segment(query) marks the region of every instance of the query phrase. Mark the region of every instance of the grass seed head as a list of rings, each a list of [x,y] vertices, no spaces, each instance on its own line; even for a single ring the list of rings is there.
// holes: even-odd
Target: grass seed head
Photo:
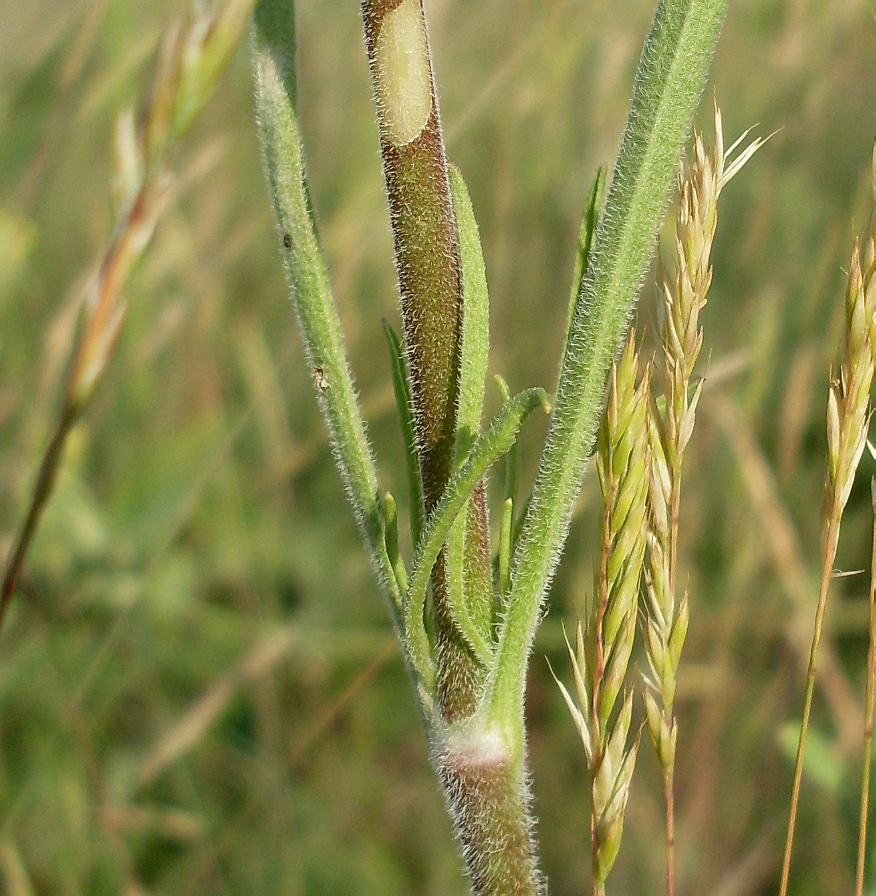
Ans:
[[[632,707],[632,692],[627,692],[602,764],[596,775],[593,790],[594,835],[593,854],[593,873],[599,883],[604,883],[614,864],[621,844],[625,811],[627,805],[638,749],[637,742],[628,748],[627,744]]]
[[[863,266],[859,244],[854,246],[849,267],[845,300],[845,331],[838,378],[834,379],[829,390],[827,411],[828,473],[825,496],[826,511],[829,516],[842,512],[850,495],[855,475],[866,441],[870,410],[870,391],[874,375],[874,352],[873,332],[876,327],[876,273],[872,259],[868,264],[865,257],[873,255],[873,232],[868,235]]]
[[[662,362],[659,375],[666,402],[651,401],[646,427],[652,460],[649,485],[646,584],[649,610],[645,627],[649,672],[644,676],[646,719],[650,735],[666,776],[672,772],[677,729],[673,714],[677,670],[690,619],[687,598],[678,603],[675,594],[675,564],[682,456],[692,435],[703,382],[691,388],[693,372],[702,348],[703,337],[699,322],[700,311],[705,307],[713,276],[710,258],[718,221],[718,201],[722,190],[765,141],[758,138],[733,155],[747,137],[748,131],[725,150],[721,114],[715,109],[715,142],[710,152],[699,134],[695,135],[692,158],[678,167],[679,200],[676,220],[672,272],[663,283]]]
[[[647,496],[649,484],[648,396],[651,388],[648,375],[639,383],[639,360],[633,334],[609,373],[609,393],[598,436],[596,462],[603,502],[600,560],[585,627],[578,626],[575,651],[567,644],[575,677],[577,703],[561,683],[557,682],[584,744],[592,783],[592,844],[594,875],[603,882],[613,866],[619,846],[637,747],[628,745],[633,694],[628,690],[618,711],[617,703],[627,684],[629,662],[634,643],[638,610],[638,593],[645,553]]]

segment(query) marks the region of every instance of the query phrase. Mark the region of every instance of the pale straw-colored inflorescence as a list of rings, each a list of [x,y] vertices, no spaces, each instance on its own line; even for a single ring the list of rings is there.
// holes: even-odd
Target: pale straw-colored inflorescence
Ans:
[[[867,439],[867,433],[871,411],[870,392],[876,366],[876,215],[873,216],[862,250],[859,242],[854,245],[848,274],[845,298],[845,327],[838,374],[833,376],[828,395],[827,420],[828,464],[822,508],[822,534],[821,579],[808,666],[806,687],[795,766],[788,826],[779,893],[783,896],[788,892],[791,859],[802,780],[804,754],[813,701],[817,659],[843,514]],[[876,154],[874,154],[873,188],[876,197]]]
[[[125,317],[124,287],[148,247],[168,192],[170,156],[178,141],[209,100],[215,83],[247,26],[256,0],[195,0],[187,25],[175,24],[166,31],[162,41],[150,97],[138,121],[130,108],[119,116],[116,138],[116,168],[112,184],[117,211],[115,229],[83,297],[81,317],[64,386],[63,403],[54,433],[43,456],[29,507],[5,566],[0,591],[0,625],[8,605],[44,507],[52,491],[68,434],[90,401],[108,365]]]
[[[665,279],[663,290],[664,315],[660,334],[663,354],[658,376],[665,398],[665,406],[652,405],[648,423],[648,436],[652,452],[647,572],[648,609],[645,638],[650,673],[646,674],[645,700],[648,729],[666,776],[672,773],[677,732],[673,711],[677,670],[689,620],[687,596],[676,602],[676,547],[682,454],[692,435],[702,382],[691,391],[692,374],[703,344],[698,315],[706,303],[712,276],[710,255],[717,224],[717,204],[721,191],[765,141],[757,138],[731,159],[747,132],[725,151],[721,114],[715,109],[715,146],[708,152],[700,135],[695,135],[693,159],[679,168],[679,205],[675,229],[673,274]]]
[[[116,170],[113,183],[118,216],[115,231],[97,271],[90,284],[83,305],[84,322],[67,382],[66,401],[70,413],[76,415],[87,404],[108,362],[126,311],[121,291],[151,239],[167,190],[169,156],[179,139],[208,102],[215,84],[247,25],[256,0],[218,0],[210,3],[195,2],[187,24],[175,23],[163,35],[149,100],[138,122],[131,108],[119,115],[116,138]]]
[[[827,419],[828,453],[828,476],[826,484],[826,499],[833,512],[842,511],[848,500],[857,467],[866,443],[870,405],[869,399],[874,373],[874,352],[876,348],[876,216],[874,216],[862,250],[858,242],[854,246],[848,274],[845,304],[846,324],[839,376],[834,378],[829,391]]]
[[[651,451],[651,480],[647,539],[648,547],[645,577],[648,597],[645,628],[647,657],[649,670],[644,676],[645,686],[644,697],[648,730],[665,776],[670,775],[673,770],[677,733],[674,711],[677,671],[689,621],[689,608],[686,594],[677,604],[672,584],[671,549],[671,497],[673,480],[664,445],[658,415],[652,411],[648,420],[648,435]]]
[[[584,627],[578,626],[575,649],[570,648],[577,701],[559,684],[584,745],[592,783],[591,829],[594,883],[600,890],[617,856],[638,745],[628,743],[632,709],[632,692],[625,689],[629,661],[635,637],[640,580],[645,550],[645,520],[648,485],[648,445],[646,425],[649,384],[646,379],[637,386],[638,362],[635,341],[631,336],[618,363],[611,369],[608,400],[598,435],[596,463],[603,500],[601,550],[594,591]]]

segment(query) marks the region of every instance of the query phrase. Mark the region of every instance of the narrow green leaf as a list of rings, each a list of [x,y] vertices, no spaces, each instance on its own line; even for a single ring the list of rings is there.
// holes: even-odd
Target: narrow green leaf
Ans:
[[[466,535],[468,512],[460,512],[454,519],[446,544],[446,578],[447,596],[454,621],[460,632],[477,657],[485,667],[491,662],[493,655],[493,648],[489,641],[491,619],[478,619],[472,611],[466,573]],[[491,609],[491,599],[488,605]]]
[[[510,499],[516,503],[519,473],[519,449],[516,441],[506,456],[504,474],[504,490],[505,500]],[[511,393],[506,381],[499,375],[495,375],[495,382],[500,392],[503,405],[507,404],[511,399]]]
[[[386,550],[377,476],[345,351],[340,321],[314,226],[304,174],[304,161],[296,108],[294,0],[261,0],[254,13],[252,45],[256,108],[264,165],[273,201],[286,270],[320,407],[327,423],[334,452],[354,512],[382,584],[394,606],[401,603],[396,578]]]
[[[396,580],[401,594],[406,593],[408,584],[407,569],[400,550],[398,533],[397,505],[393,495],[387,491],[383,497],[383,502],[385,522],[385,542],[387,554],[391,565],[394,571]],[[396,609],[401,610],[400,606]]]
[[[428,686],[434,681],[434,665],[423,619],[426,591],[432,569],[456,519],[472,493],[491,465],[504,455],[515,441],[520,427],[526,418],[539,406],[548,411],[550,406],[547,394],[540,388],[531,388],[517,395],[506,405],[489,428],[477,439],[464,465],[452,477],[430,519],[417,550],[404,610],[404,631],[411,664]]]
[[[500,523],[499,546],[494,562],[494,574],[497,585],[494,599],[493,616],[495,620],[502,615],[510,586],[510,566],[513,553],[514,517],[518,484],[519,466],[519,446],[516,441],[505,457],[503,471],[504,498]],[[507,383],[501,375],[495,375],[494,381],[500,393],[503,407],[511,401],[511,393]]]
[[[462,341],[454,458],[457,469],[464,461],[480,430],[489,352],[489,301],[483,256],[478,229],[467,188],[459,170],[451,164],[449,171],[451,194],[456,221],[460,255],[463,305]]]
[[[513,500],[509,497],[504,501],[502,511],[498,557],[498,590],[502,608],[504,608],[505,600],[510,589],[510,574],[511,542],[513,519]]]
[[[503,726],[517,751],[524,751],[522,718],[526,668],[540,614],[542,600],[557,563],[597,429],[609,366],[622,340],[648,264],[676,170],[708,72],[729,0],[661,0],[640,59],[628,120],[605,207],[596,230],[573,319],[558,386],[557,400],[523,531],[513,562],[511,595],[499,635],[499,644],[485,702],[492,721]]]
[[[564,345],[563,358],[568,344],[577,305],[581,296],[583,279],[587,269],[595,230],[597,225],[604,194],[606,175],[606,166],[601,166],[597,171],[590,189],[581,222],[576,250],[573,275],[569,299],[566,333],[566,339]]]
[[[410,530],[413,544],[417,544],[422,533],[424,522],[424,506],[422,481],[417,449],[416,433],[408,367],[398,335],[389,323],[384,320],[383,327],[390,354],[393,386],[404,445],[410,507]]]
[[[489,349],[489,303],[483,257],[477,225],[467,188],[459,170],[451,165],[449,169],[449,179],[459,245],[462,300],[462,328],[460,359],[460,376],[453,464],[454,471],[460,469],[480,432]],[[478,572],[477,543],[470,543],[469,530],[473,520],[471,507],[457,516],[447,540],[445,555],[447,600],[456,626],[479,660],[486,666],[492,660],[492,647],[490,643],[492,598],[490,575],[468,575]]]

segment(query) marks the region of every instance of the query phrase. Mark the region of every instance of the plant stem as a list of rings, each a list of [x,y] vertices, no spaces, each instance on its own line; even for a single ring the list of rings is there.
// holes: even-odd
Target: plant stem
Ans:
[[[675,816],[674,783],[675,746],[673,741],[671,762],[664,772],[666,853],[666,870],[667,896],[675,896]],[[677,452],[675,459],[672,480],[671,503],[671,521],[669,545],[669,588],[672,595],[676,595],[678,535],[680,512],[681,482],[681,453]],[[669,723],[673,729],[677,729],[677,723],[670,710]]]
[[[806,687],[799,739],[795,760],[794,775],[788,825],[783,861],[779,896],[786,896],[789,880],[791,858],[801,787],[806,738],[811,712],[815,684],[817,652],[821,637],[828,595],[836,553],[839,531],[839,518],[837,512],[831,512],[824,539],[824,551],[818,600],[807,672]]]
[[[6,566],[0,597],[0,628],[3,623],[7,609],[44,509],[53,491],[62,460],[67,437],[75,422],[76,415],[69,410],[61,415],[58,424],[41,462],[28,512]]]
[[[675,843],[674,814],[674,764],[664,773],[664,787],[666,814],[665,834],[666,842],[666,876],[667,896],[674,896],[675,890]]]
[[[402,293],[408,363],[427,516],[405,602],[395,600],[397,584],[383,536],[383,516],[376,496],[376,477],[343,348],[339,322],[314,227],[303,174],[303,158],[295,106],[293,0],[262,0],[256,11],[253,44],[256,91],[264,154],[289,276],[322,409],[327,420],[341,471],[377,568],[401,614],[399,629],[418,689],[435,764],[453,815],[476,896],[540,896],[544,886],[536,863],[526,770],[521,756],[510,751],[504,741],[472,715],[486,670],[460,632],[444,587],[446,567],[439,555],[455,520],[468,502],[469,512],[464,574],[474,579],[470,563],[481,561],[489,584],[485,503],[478,499],[478,483],[487,467],[513,444],[521,418],[547,400],[542,390],[529,390],[509,403],[481,439],[469,432],[469,451],[461,441],[458,459],[455,412],[462,315],[455,227],[432,84],[422,7],[418,0],[403,0],[402,4],[366,3],[363,8],[375,86]],[[424,630],[424,601],[431,573],[435,645]],[[468,427],[476,427],[477,396],[467,395]],[[473,386],[479,375],[473,367],[468,380]],[[398,77],[411,89],[399,91]]]
[[[450,811],[456,825],[474,896],[546,896],[546,884],[537,866],[527,774],[524,765],[510,754],[500,735],[493,731],[476,728],[471,735],[465,730],[444,740],[445,750],[435,754],[435,762],[448,799]]]
[[[386,0],[362,0],[362,11],[366,46],[380,125],[380,145],[390,211],[397,272],[401,294],[405,342],[412,381],[412,390],[427,512],[437,503],[449,476],[454,441],[461,311],[459,257],[444,148],[422,3],[418,0],[404,0],[399,4]]]
[[[401,300],[403,324],[427,520],[441,498],[452,472],[456,441],[463,312],[459,245],[422,0],[361,0],[367,56],[373,84]],[[459,720],[473,715],[486,669],[456,623],[451,590],[466,578],[460,564],[470,564],[469,578],[481,583],[490,581],[486,505],[482,495],[475,495],[465,526],[464,550],[455,552],[451,569],[443,552],[432,572],[432,584],[438,704],[447,720]],[[492,595],[480,587],[466,590],[465,599],[480,605],[467,607],[470,618],[489,618]]]
[[[871,555],[871,567],[869,597],[869,637],[867,661],[865,710],[859,826],[859,833],[855,896],[863,896],[867,838],[870,775],[873,732],[874,710],[876,702],[876,480],[871,480],[871,496],[874,521]]]
[[[870,412],[870,391],[876,369],[874,350],[874,321],[876,317],[876,270],[872,229],[876,223],[871,221],[871,233],[865,247],[863,268],[858,242],[853,248],[845,299],[845,333],[838,374],[829,385],[827,414],[828,469],[822,506],[823,517],[822,564],[820,587],[807,672],[806,690],[795,764],[792,796],[779,895],[786,896],[802,778],[805,747],[814,693],[817,655],[822,633],[827,600],[838,544],[842,516],[851,492],[859,462],[865,446]]]

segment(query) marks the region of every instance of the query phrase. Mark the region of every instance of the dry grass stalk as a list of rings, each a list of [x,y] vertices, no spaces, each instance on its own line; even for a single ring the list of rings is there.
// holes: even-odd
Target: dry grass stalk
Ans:
[[[645,550],[645,521],[649,463],[646,424],[649,384],[647,378],[637,388],[638,361],[635,342],[631,335],[619,362],[611,369],[609,397],[598,436],[596,463],[603,499],[603,510],[600,561],[585,631],[578,625],[575,650],[569,647],[575,681],[577,700],[558,682],[584,745],[591,781],[591,832],[594,896],[601,894],[620,847],[624,817],[638,744],[628,745],[633,693],[625,688],[628,665],[635,637],[639,586]],[[619,711],[616,706],[623,693]]]
[[[867,659],[865,705],[864,741],[863,752],[860,806],[858,852],[856,876],[856,896],[862,896],[864,888],[865,862],[866,855],[869,800],[870,771],[872,751],[874,712],[876,704],[876,576],[874,572],[876,568],[876,480],[871,479],[871,496],[874,515],[874,525],[871,558],[871,570],[869,594],[869,643]],[[869,261],[869,270],[873,269],[874,249],[873,227],[867,249],[867,257]],[[873,163],[873,189],[876,196],[876,150],[874,150]],[[876,344],[871,331],[871,350]]]
[[[860,805],[858,850],[856,874],[856,896],[862,896],[864,889],[864,882],[868,819],[870,772],[872,749],[874,710],[876,703],[876,577],[873,572],[876,568],[876,480],[871,479],[871,495],[874,523],[871,553],[871,570],[869,594],[869,642],[866,673],[865,715]]]
[[[210,99],[214,85],[245,29],[256,0],[220,0],[211,3],[195,2],[189,23],[170,25],[162,40],[150,97],[138,124],[130,108],[119,116],[116,139],[116,170],[113,186],[118,213],[114,232],[83,298],[80,324],[71,352],[71,361],[63,389],[63,402],[53,435],[42,459],[27,514],[6,563],[0,595],[0,626],[3,620],[43,510],[53,490],[68,435],[90,401],[106,369],[127,311],[122,291],[149,244],[168,191],[170,156],[178,141]]]
[[[682,457],[693,430],[702,383],[691,392],[692,374],[703,344],[698,315],[706,303],[712,276],[710,255],[717,224],[717,203],[721,191],[765,141],[757,138],[731,159],[733,153],[747,135],[747,131],[728,150],[724,148],[721,114],[715,109],[715,147],[708,153],[699,133],[695,137],[693,158],[687,167],[682,163],[679,173],[679,199],[674,248],[674,274],[664,282],[664,316],[661,332],[663,359],[658,375],[665,397],[665,409],[654,407],[648,417],[648,435],[652,457],[646,582],[649,600],[645,637],[650,671],[645,676],[645,700],[647,727],[663,771],[666,805],[667,894],[674,894],[674,770],[677,727],[674,709],[677,670],[689,622],[687,594],[676,600],[677,549]]]
[[[814,623],[800,733],[795,763],[794,780],[779,896],[787,893],[807,734],[813,698],[818,650],[822,633],[828,595],[839,538],[842,516],[851,491],[858,465],[866,443],[870,412],[870,391],[876,369],[876,217],[874,214],[862,253],[859,243],[854,244],[848,275],[845,302],[845,329],[838,377],[834,376],[829,389],[827,413],[828,463],[822,506],[822,563],[819,594]],[[876,175],[874,175],[874,195],[876,195]]]

